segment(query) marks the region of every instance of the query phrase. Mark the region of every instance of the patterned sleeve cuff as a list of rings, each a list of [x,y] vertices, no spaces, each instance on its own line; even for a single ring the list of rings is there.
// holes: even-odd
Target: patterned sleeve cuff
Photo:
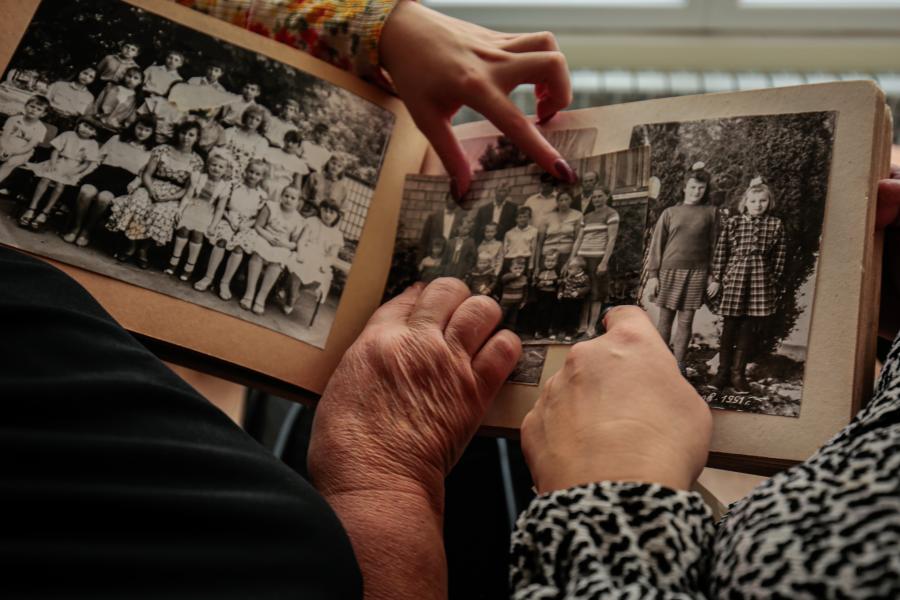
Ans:
[[[679,491],[653,484],[602,482],[555,492],[537,497],[520,517],[512,538],[510,582],[515,598],[600,597],[666,597],[679,594],[701,594],[706,587],[714,529],[712,514],[698,493]]]
[[[399,0],[355,0],[350,2],[334,0],[176,0],[181,4],[299,49],[340,68],[354,73],[361,78],[391,91],[391,87],[379,63],[378,45],[384,23]]]

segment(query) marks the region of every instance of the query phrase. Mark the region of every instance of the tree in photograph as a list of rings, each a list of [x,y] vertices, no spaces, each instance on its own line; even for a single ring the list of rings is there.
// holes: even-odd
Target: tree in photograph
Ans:
[[[814,271],[818,254],[830,168],[834,130],[833,113],[817,112],[644,125],[634,130],[631,146],[651,145],[651,171],[661,182],[659,197],[649,206],[648,236],[662,210],[681,201],[684,174],[696,161],[703,161],[713,177],[711,198],[722,210],[722,220],[736,213],[738,201],[752,178],[761,175],[766,179],[775,196],[776,210],[772,213],[781,219],[785,228],[787,251],[786,266],[779,286],[782,291],[777,303],[777,312],[767,319],[758,338],[757,352],[768,353],[790,334],[801,312],[798,290]]]

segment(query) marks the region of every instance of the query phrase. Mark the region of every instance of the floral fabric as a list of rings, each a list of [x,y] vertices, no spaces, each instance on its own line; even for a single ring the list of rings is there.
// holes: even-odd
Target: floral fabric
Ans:
[[[353,72],[361,78],[389,89],[389,85],[379,65],[378,45],[383,25],[398,0],[353,0],[347,1],[325,0],[177,0],[180,4],[302,50],[339,68]]]

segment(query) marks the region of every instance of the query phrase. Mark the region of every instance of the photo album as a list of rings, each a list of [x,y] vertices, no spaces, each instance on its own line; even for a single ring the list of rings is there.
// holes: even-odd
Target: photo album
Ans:
[[[891,116],[882,92],[872,82],[858,81],[664,99],[562,112],[540,130],[579,173],[577,184],[565,184],[544,173],[486,121],[455,127],[475,175],[462,206],[450,195],[450,179],[398,98],[295,49],[177,5],[146,0],[17,0],[3,5],[0,42],[0,243],[47,259],[79,281],[117,320],[163,359],[303,401],[315,398],[375,308],[413,283],[451,276],[500,303],[503,324],[522,339],[523,356],[486,417],[482,431],[513,436],[547,380],[560,368],[571,345],[603,334],[602,311],[618,304],[645,308],[685,377],[712,408],[715,423],[710,466],[767,474],[804,459],[849,421],[872,392],[882,242],[874,232],[876,182],[888,173]]]

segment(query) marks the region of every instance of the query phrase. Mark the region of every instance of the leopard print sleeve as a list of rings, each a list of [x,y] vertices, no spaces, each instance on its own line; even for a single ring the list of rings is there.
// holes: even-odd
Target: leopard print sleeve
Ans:
[[[808,460],[763,482],[748,496],[734,504],[727,519],[719,524],[715,544],[711,592],[717,597],[816,599],[823,598],[900,598],[900,418],[900,337],[897,338],[883,368],[873,397],[865,409]]]
[[[382,27],[398,0],[356,0],[350,1],[328,0],[176,0],[181,4],[307,52],[342,69],[350,71],[362,78],[390,90],[391,86],[380,67],[378,49]]]
[[[674,490],[653,484],[602,482],[555,492],[537,497],[520,517],[512,537],[510,582],[515,600],[594,598],[686,598],[705,597],[714,531],[712,515],[698,494]]]

